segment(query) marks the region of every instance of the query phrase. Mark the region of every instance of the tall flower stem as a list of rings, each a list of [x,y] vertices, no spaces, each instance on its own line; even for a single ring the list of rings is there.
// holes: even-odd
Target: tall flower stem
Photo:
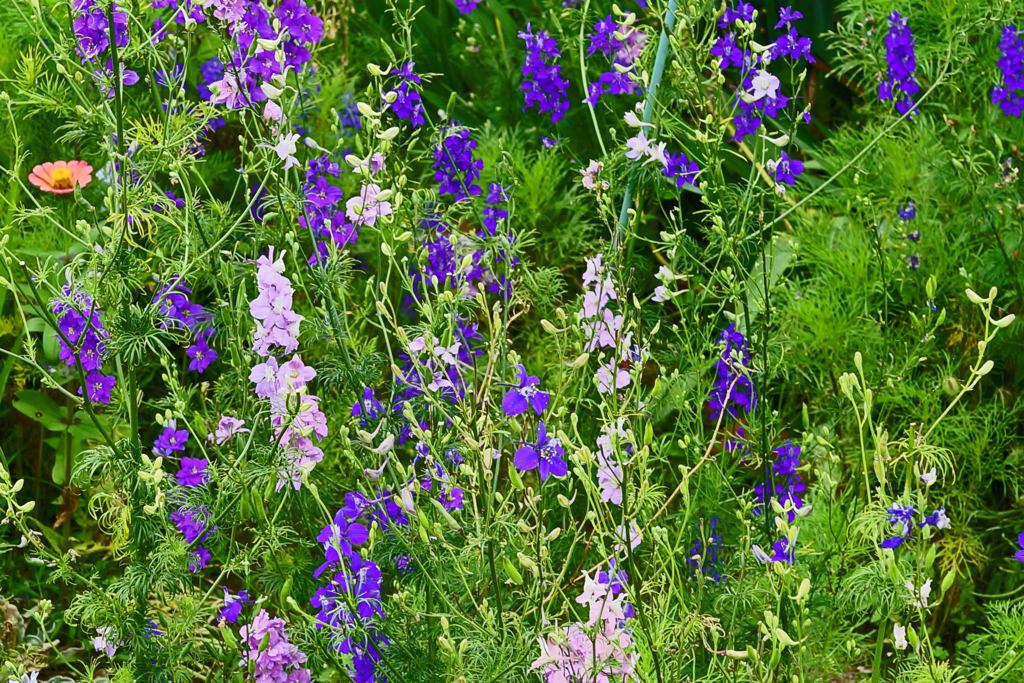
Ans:
[[[647,92],[647,96],[643,114],[643,121],[647,124],[651,123],[654,107],[657,97],[657,91],[664,71],[669,49],[669,36],[674,28],[676,18],[677,0],[669,0],[665,15],[650,83]],[[624,241],[628,222],[628,213],[635,184],[635,177],[628,182],[623,199],[618,223],[613,242],[613,248],[617,250],[620,244]]]

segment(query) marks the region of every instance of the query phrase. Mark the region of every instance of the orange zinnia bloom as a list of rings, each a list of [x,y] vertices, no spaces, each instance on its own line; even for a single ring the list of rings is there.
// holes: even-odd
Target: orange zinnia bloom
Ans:
[[[75,184],[83,188],[92,180],[91,173],[93,168],[84,161],[66,161],[47,162],[36,166],[29,175],[29,181],[45,192],[51,192],[59,194],[65,194],[73,192]]]

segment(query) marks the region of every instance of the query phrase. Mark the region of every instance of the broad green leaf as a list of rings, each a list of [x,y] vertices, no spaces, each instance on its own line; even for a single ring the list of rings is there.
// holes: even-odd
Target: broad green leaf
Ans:
[[[65,410],[51,398],[42,392],[31,390],[22,390],[17,393],[14,403],[15,408],[33,419],[44,424],[47,428],[60,431],[65,429],[68,425],[64,424]]]

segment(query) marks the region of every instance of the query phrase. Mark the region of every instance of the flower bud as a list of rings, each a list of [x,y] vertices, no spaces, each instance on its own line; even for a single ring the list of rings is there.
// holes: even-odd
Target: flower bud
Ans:
[[[965,293],[969,300],[976,305],[984,303],[984,300],[970,288],[965,289]]]
[[[1008,314],[1008,315],[998,320],[992,321],[993,325],[999,328],[1003,328],[1007,327],[1014,322],[1016,316],[1013,314]]]
[[[989,374],[994,367],[994,362],[990,359],[985,362],[981,367],[978,372],[982,376]]]
[[[370,118],[374,118],[379,114],[367,104],[362,102],[357,102],[357,108],[362,116]]]
[[[393,126],[382,132],[377,135],[378,139],[389,141],[394,139],[401,130],[397,127]]]

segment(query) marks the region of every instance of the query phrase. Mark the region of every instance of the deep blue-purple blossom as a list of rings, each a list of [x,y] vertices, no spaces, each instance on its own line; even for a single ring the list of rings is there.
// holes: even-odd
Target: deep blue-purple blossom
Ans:
[[[516,366],[518,374],[518,384],[514,385],[504,396],[502,402],[502,408],[507,416],[516,416],[524,413],[531,407],[536,415],[540,416],[547,407],[549,400],[549,394],[538,389],[540,382],[538,377],[528,375],[524,365],[520,364]]]
[[[750,358],[744,336],[736,329],[734,324],[730,324],[720,335],[720,342],[724,343],[719,359],[715,364],[717,378],[709,395],[710,420],[715,422],[724,411],[732,417],[737,417],[740,409],[747,413],[751,412],[756,406],[756,392],[746,372],[741,369],[747,366]]]
[[[1000,84],[993,88],[991,98],[992,104],[999,104],[1005,114],[1011,116],[1020,117],[1024,111],[1024,42],[1013,24],[1003,27],[999,48],[1001,56],[997,63],[1003,79]]]
[[[804,167],[803,162],[798,159],[792,159],[785,151],[781,151],[779,159],[770,161],[765,165],[772,174],[776,182],[792,186],[795,185],[795,177],[803,173]]]
[[[888,522],[892,524],[897,534],[896,536],[883,540],[879,547],[884,548],[893,549],[900,546],[906,540],[910,537],[913,526],[913,518],[915,511],[913,506],[909,505],[895,504],[886,511],[889,513]]]
[[[541,421],[538,427],[537,443],[526,443],[517,450],[514,457],[514,464],[516,468],[522,471],[538,469],[541,481],[545,481],[551,475],[558,477],[564,477],[569,472],[564,457],[564,450],[561,445],[560,439],[548,437],[545,424]]]
[[[895,100],[897,111],[901,114],[916,113],[916,105],[912,96],[919,92],[919,86],[916,79],[916,59],[914,49],[916,39],[907,24],[907,19],[894,11],[888,18],[890,27],[885,39],[888,70],[887,78],[879,86],[878,91],[880,100]]]
[[[550,112],[550,119],[553,124],[562,119],[569,106],[567,91],[569,81],[561,77],[560,66],[554,62],[561,54],[557,47],[557,41],[544,30],[540,30],[535,34],[531,33],[531,26],[529,22],[525,31],[518,33],[519,37],[525,40],[525,60],[522,70],[523,82],[520,87],[525,97],[524,111],[536,105],[539,113]]]
[[[433,152],[434,162],[430,167],[435,170],[434,179],[440,184],[439,193],[452,195],[455,202],[481,194],[481,189],[476,183],[484,166],[483,161],[472,157],[477,145],[476,141],[472,140],[468,128],[457,129],[441,128],[441,140],[435,147]]]

